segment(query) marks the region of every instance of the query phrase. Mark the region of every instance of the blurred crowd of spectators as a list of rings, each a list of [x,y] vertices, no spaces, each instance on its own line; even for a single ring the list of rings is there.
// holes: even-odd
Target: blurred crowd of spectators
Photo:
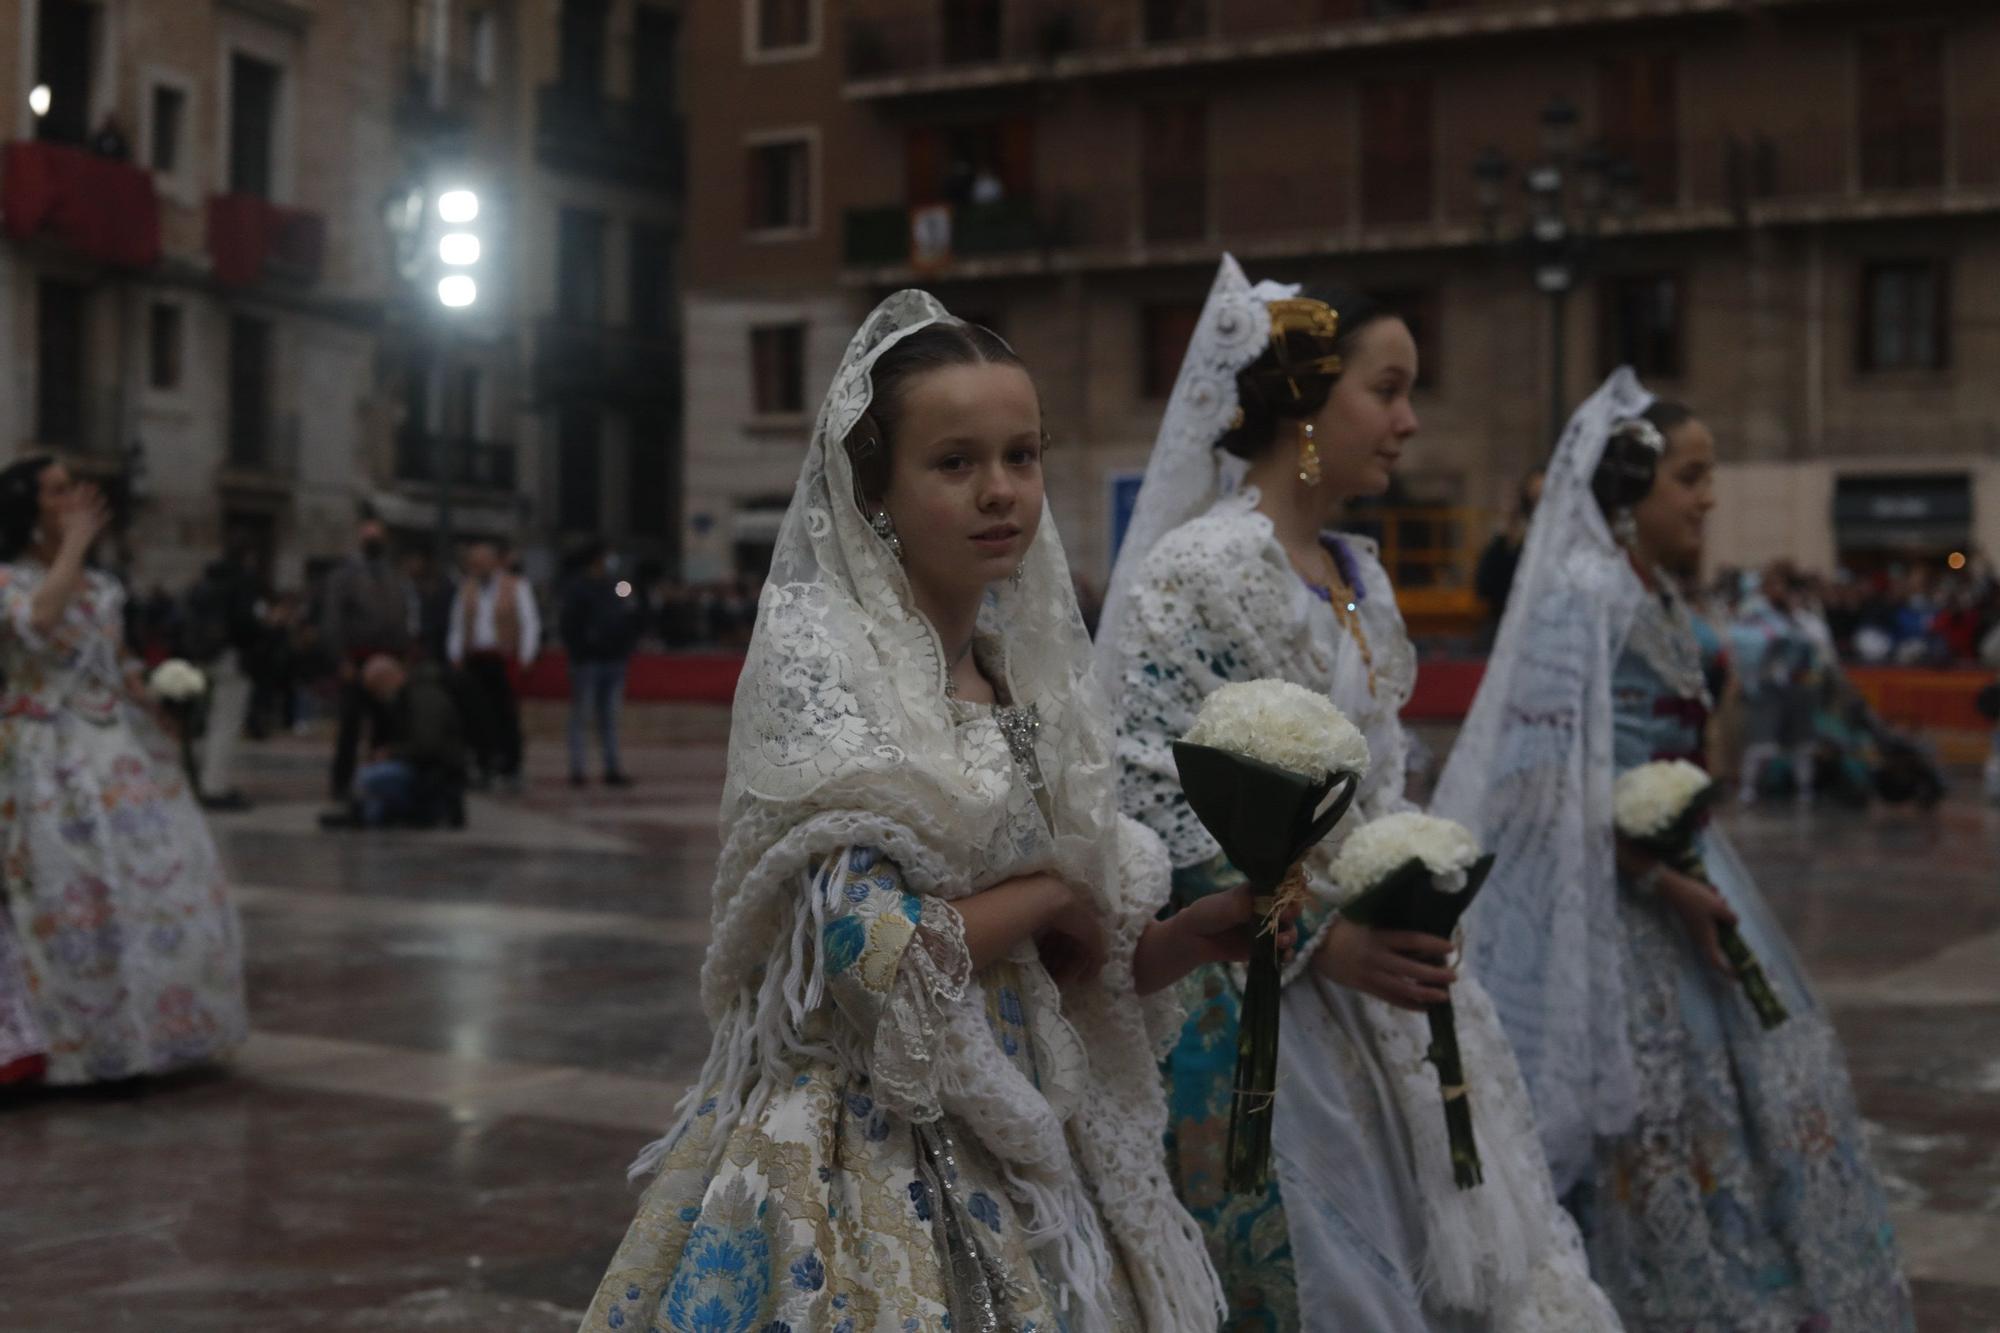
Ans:
[[[1800,570],[1783,561],[1760,571],[1723,570],[1708,588],[1709,610],[1725,623],[1773,582],[1788,590],[1793,611],[1825,639],[1840,660],[1851,664],[1945,667],[1978,665],[2000,670],[2000,577],[1985,557],[1973,554],[1956,569],[1924,565],[1890,566],[1865,574],[1843,569],[1826,576]]]

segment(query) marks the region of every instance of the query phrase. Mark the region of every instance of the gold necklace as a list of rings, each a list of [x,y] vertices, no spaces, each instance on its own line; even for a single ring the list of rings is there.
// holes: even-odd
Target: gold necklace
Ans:
[[[1377,690],[1377,678],[1371,648],[1358,614],[1358,599],[1342,574],[1336,560],[1324,546],[1315,544],[1318,555],[1327,572],[1327,581],[1322,584],[1302,574],[1308,586],[1325,596],[1337,622],[1355,642],[1362,656],[1369,695],[1375,697]]]

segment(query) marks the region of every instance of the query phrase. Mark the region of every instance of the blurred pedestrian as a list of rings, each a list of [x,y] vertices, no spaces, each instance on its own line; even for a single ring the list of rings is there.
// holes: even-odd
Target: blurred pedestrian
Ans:
[[[1496,634],[1507,605],[1529,525],[1540,499],[1545,479],[1544,470],[1538,467],[1530,471],[1520,483],[1514,507],[1503,528],[1494,535],[1482,553],[1475,571],[1475,592],[1487,608],[1489,639]]]
[[[245,811],[251,804],[237,786],[236,763],[250,711],[252,689],[251,668],[261,648],[265,630],[258,613],[262,583],[243,551],[234,551],[209,565],[187,595],[182,631],[182,656],[204,667],[210,687],[200,755],[197,797],[210,810]]]
[[[330,784],[332,800],[345,803],[351,790],[365,722],[373,731],[381,726],[380,714],[359,682],[362,664],[378,654],[405,658],[413,647],[417,621],[417,595],[409,579],[391,560],[387,530],[381,521],[369,517],[357,527],[358,553],[330,573],[323,594],[320,647],[333,659],[339,682],[339,725]]]
[[[1745,714],[1745,746],[1740,792],[1744,805],[1754,801],[1765,784],[1781,787],[1783,782],[1773,776],[1781,766],[1789,769],[1792,787],[1802,804],[1813,796],[1817,746],[1814,716],[1820,678],[1825,666],[1817,632],[1799,612],[1799,578],[1789,562],[1778,561],[1765,568],[1757,593],[1745,600],[1730,631],[1731,652],[1742,688]]]
[[[301,625],[304,607],[299,594],[287,592],[268,595],[258,605],[260,632],[257,648],[250,661],[251,697],[247,734],[253,739],[262,739],[276,731],[290,732],[299,724],[298,687],[303,651]]]
[[[475,711],[471,735],[478,780],[515,792],[520,786],[524,746],[515,676],[532,665],[539,652],[542,625],[533,592],[526,579],[506,568],[498,545],[479,541],[468,548],[465,558],[466,573],[451,608],[447,650],[450,663],[464,672],[466,689]]]
[[[452,611],[458,588],[447,570],[429,552],[413,552],[406,561],[405,567],[416,593],[418,609],[418,654],[420,658],[442,663],[447,661]]]
[[[569,663],[571,694],[568,740],[571,785],[581,787],[587,783],[586,710],[594,714],[603,761],[604,783],[619,788],[632,784],[622,767],[617,732],[629,658],[644,627],[644,610],[632,584],[619,578],[605,545],[596,542],[578,555],[578,568],[565,591],[560,616],[560,632]]]

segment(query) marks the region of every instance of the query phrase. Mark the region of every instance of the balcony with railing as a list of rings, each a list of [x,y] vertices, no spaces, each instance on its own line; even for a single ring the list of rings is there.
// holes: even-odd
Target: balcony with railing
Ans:
[[[554,168],[626,182],[675,189],[682,187],[687,140],[683,118],[670,107],[646,101],[626,101],[607,97],[599,89],[555,83],[543,86],[537,95],[536,152],[541,161]]]
[[[1335,54],[1559,32],[1578,28],[1689,17],[1739,15],[1747,8],[1788,8],[1810,0],[1274,0],[1240,7],[1221,0],[1149,0],[1117,7],[1080,0],[870,0],[860,4],[844,29],[846,94],[853,99],[875,99],[1246,62],[1303,61]]]
[[[885,267],[917,262],[934,266],[956,261],[1037,252],[1068,243],[1069,233],[1060,209],[1045,207],[1029,196],[978,204],[936,205],[914,210],[905,206],[849,209],[844,216],[844,254],[847,265],[858,267]]]
[[[427,431],[407,428],[397,434],[395,453],[395,474],[397,481],[426,486],[435,486],[442,474],[453,488],[499,494],[513,493],[517,483],[517,448],[511,443],[447,436]]]
[[[43,141],[17,141],[6,144],[0,178],[0,216],[8,236],[18,241],[47,241],[86,261],[124,269],[148,269],[160,261],[162,246],[161,213],[152,173],[130,162],[77,147]]]
[[[850,210],[845,217],[847,281],[880,285],[918,277],[977,278],[1199,262],[1224,246],[1246,259],[1460,249],[1488,244],[1468,163],[1418,153],[1359,172],[1311,168],[1168,172],[1136,184],[1109,181],[1006,203],[1016,220],[1006,228],[970,209],[952,213],[948,228],[932,227],[933,245],[913,253],[911,235],[925,230],[905,205]],[[1604,234],[1666,234],[1886,218],[2000,214],[2000,119],[1964,118],[1921,135],[1906,129],[1889,134],[1826,123],[1782,132],[1723,131],[1646,143],[1633,213],[1604,220]]]
[[[213,196],[208,203],[207,246],[215,279],[223,286],[238,289],[267,284],[307,287],[318,282],[323,267],[326,243],[326,219],[312,211],[280,206],[261,196],[240,193]]]
[[[1855,130],[1843,125],[1825,124],[1784,131],[1726,131],[1685,141],[1678,152],[1684,191],[1675,205],[1654,210],[1665,217],[1723,211],[1740,224],[1758,224],[2000,212],[2000,118],[1961,118],[1951,123]]]
[[[649,334],[597,324],[545,319],[536,324],[533,379],[535,395],[543,401],[578,400],[633,405],[659,405],[677,402],[680,396],[680,340],[670,333]]]

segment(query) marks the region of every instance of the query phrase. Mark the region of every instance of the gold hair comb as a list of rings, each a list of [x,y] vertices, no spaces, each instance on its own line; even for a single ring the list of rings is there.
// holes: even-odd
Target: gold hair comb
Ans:
[[[1339,314],[1324,302],[1309,298],[1295,298],[1272,300],[1267,305],[1271,321],[1271,345],[1280,370],[1285,376],[1295,397],[1299,392],[1296,377],[1300,375],[1338,375],[1342,369],[1341,357],[1331,352],[1297,362],[1288,357],[1286,339],[1291,334],[1299,334],[1330,344],[1339,334]]]

